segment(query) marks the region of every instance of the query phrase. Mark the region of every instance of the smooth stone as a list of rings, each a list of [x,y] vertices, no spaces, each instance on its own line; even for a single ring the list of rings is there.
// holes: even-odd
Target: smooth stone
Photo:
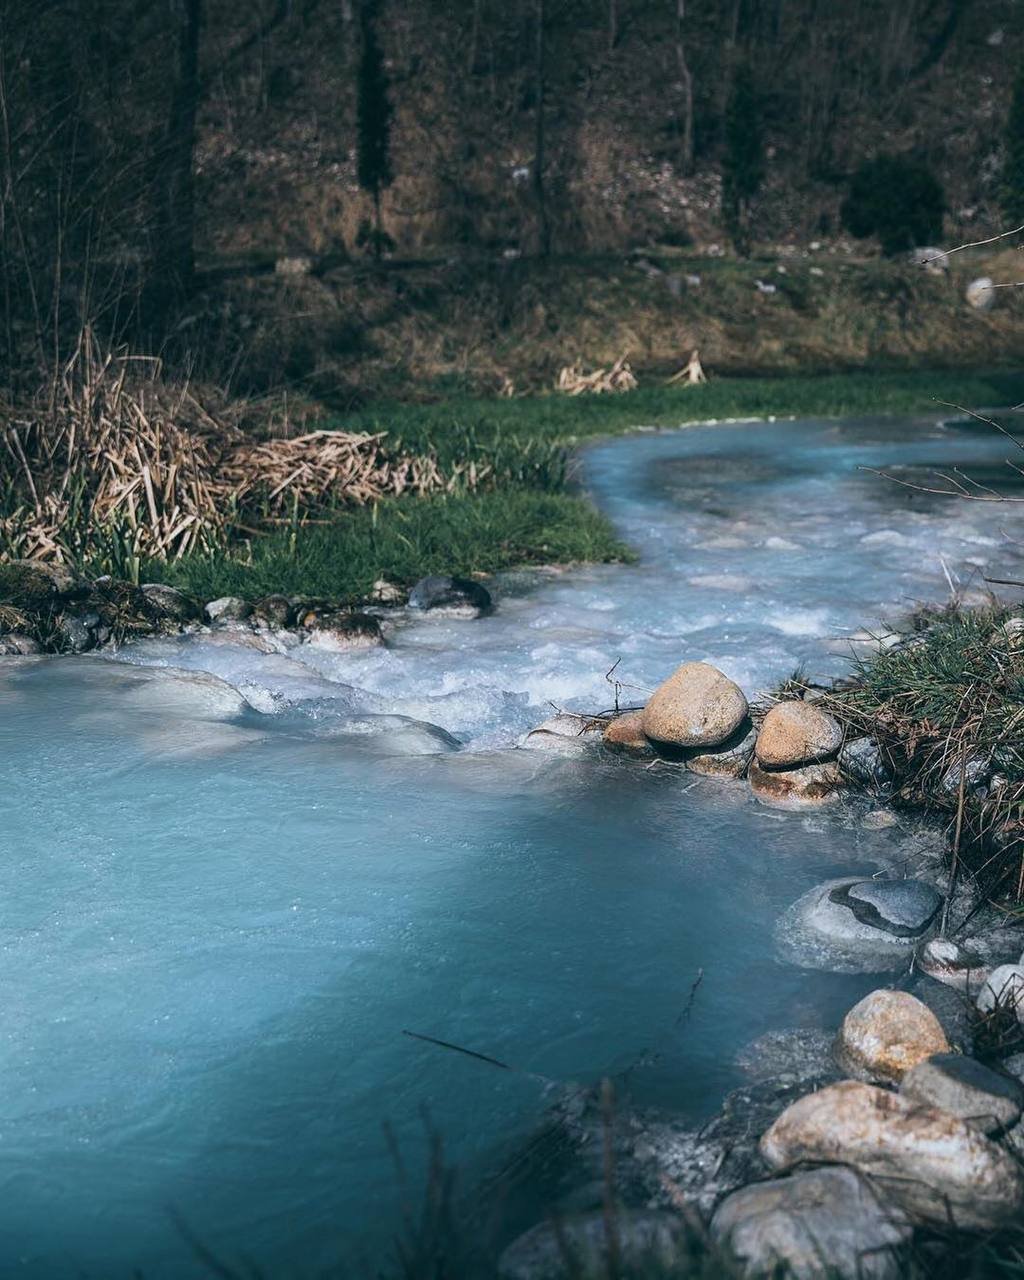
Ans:
[[[643,722],[642,709],[623,713],[608,721],[603,731],[602,739],[605,746],[614,751],[635,754],[647,755],[653,753],[653,749],[643,730]]]
[[[996,292],[991,278],[986,276],[974,279],[967,286],[965,290],[965,300],[972,309],[982,312],[988,312],[994,308],[996,300]]]
[[[876,1181],[888,1199],[922,1224],[986,1231],[1017,1221],[1024,1210],[1024,1173],[1013,1156],[959,1118],[869,1084],[846,1080],[805,1096],[785,1110],[764,1134],[760,1143],[761,1154],[772,1170],[787,1170],[806,1163],[849,1165]]]
[[[753,755],[756,735],[752,725],[748,721],[741,725],[734,736],[715,750],[686,753],[684,760],[688,771],[705,776],[739,779],[746,775]]]
[[[1024,1109],[1024,1089],[1018,1081],[989,1068],[970,1057],[957,1054],[936,1054],[914,1066],[904,1077],[900,1086],[900,1095],[950,1113],[970,1123],[982,1133],[997,1134],[1012,1127],[1019,1119]]]
[[[853,781],[872,787],[880,787],[885,785],[889,779],[889,773],[880,750],[875,740],[869,737],[862,737],[846,743],[840,748],[837,759],[840,769],[844,775]]]
[[[859,921],[847,907],[834,901],[833,892],[859,882],[856,878],[826,881],[806,893],[783,913],[776,925],[775,940],[779,956],[786,962],[802,967],[842,973],[882,973],[895,970],[905,965],[913,954],[915,942],[913,938],[902,938]]]
[[[466,617],[476,617],[489,611],[493,604],[491,595],[481,584],[470,579],[450,576],[427,576],[416,583],[409,594],[408,604],[411,609],[439,612],[445,616]]]
[[[527,749],[548,751],[559,754],[574,754],[589,749],[595,742],[602,729],[601,723],[589,717],[561,711],[529,732],[519,741],[518,746]]]
[[[210,622],[242,621],[247,619],[253,614],[253,606],[247,601],[238,597],[225,596],[209,602],[205,605],[204,614]]]
[[[344,652],[375,647],[383,645],[383,633],[379,620],[367,614],[355,613],[340,615],[329,615],[317,618],[307,637],[307,643],[314,647],[334,652]]]
[[[896,936],[918,938],[927,931],[939,912],[943,899],[932,885],[920,880],[866,880],[832,892],[832,900],[848,907],[859,921]]]
[[[749,765],[748,776],[752,793],[759,802],[771,807],[786,809],[800,809],[825,806],[838,801],[840,776],[835,765],[830,763],[813,764],[791,770],[767,770],[762,768],[755,757]]]
[[[568,1276],[605,1276],[608,1263],[608,1224],[603,1212],[597,1211],[562,1220],[558,1224],[544,1223],[526,1232],[505,1249],[498,1262],[499,1280],[564,1280]],[[676,1213],[619,1209],[614,1218],[620,1263],[630,1273],[642,1274],[648,1266],[653,1274],[667,1273],[685,1253],[688,1237],[687,1227]]]
[[[987,977],[987,971],[979,957],[951,940],[933,937],[918,950],[916,961],[918,968],[929,977],[964,994],[975,994]]]
[[[835,1057],[842,1069],[858,1079],[876,1082],[899,1083],[910,1069],[935,1054],[949,1052],[949,1042],[937,1017],[925,1004],[906,992],[881,989],[868,994],[849,1011],[843,1021],[835,1045]]]
[[[650,740],[676,747],[718,746],[732,737],[748,717],[747,699],[737,685],[716,668],[706,663],[692,662],[682,665],[656,689],[643,711],[643,730]]]
[[[141,585],[141,590],[149,604],[162,616],[176,622],[186,622],[195,620],[199,615],[199,609],[195,601],[176,588],[162,583],[147,583]]]
[[[810,702],[796,700],[777,704],[769,710],[762,723],[757,736],[755,751],[760,765],[765,768],[794,768],[834,759],[842,744],[842,729],[833,717]]]
[[[850,1168],[826,1167],[748,1186],[731,1194],[718,1206],[710,1225],[710,1236],[742,1262],[744,1274],[759,1276],[775,1274],[777,1270],[794,1280],[817,1280],[825,1270],[837,1280],[897,1280],[905,1273],[900,1256],[912,1237],[912,1228],[905,1214],[888,1203],[867,1180]]]
[[[981,1012],[989,1013],[995,1010],[997,1006],[1016,1012],[1018,1019],[1024,1024],[1024,964],[1008,964],[998,966],[986,978],[976,998],[976,1006]]]

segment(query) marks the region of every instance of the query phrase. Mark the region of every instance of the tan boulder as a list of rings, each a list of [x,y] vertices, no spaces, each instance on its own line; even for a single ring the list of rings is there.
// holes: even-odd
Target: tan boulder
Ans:
[[[842,744],[842,729],[833,717],[812,703],[805,701],[791,701],[777,704],[770,709],[761,725],[756,744],[756,755],[761,765],[767,768],[792,768],[832,759],[836,756]]]
[[[647,737],[657,742],[679,747],[716,746],[726,741],[740,728],[748,713],[747,700],[738,686],[715,667],[700,662],[682,664],[655,692],[644,709],[642,724]]]
[[[643,730],[643,716],[642,709],[623,713],[608,722],[603,732],[603,741],[605,746],[615,751],[640,754],[648,754],[653,750]]]
[[[899,1083],[908,1071],[934,1054],[949,1053],[950,1047],[940,1022],[926,1005],[906,992],[881,989],[869,994],[851,1009],[842,1023],[835,1046],[835,1056],[843,1070],[860,1079]]]
[[[765,770],[755,758],[750,764],[748,777],[753,794],[759,802],[776,808],[795,809],[824,806],[838,800],[840,775],[835,763],[813,764],[790,770]]]
[[[806,1164],[845,1164],[872,1178],[891,1200],[919,1222],[971,1230],[991,1230],[1018,1220],[1024,1209],[1024,1174],[1013,1156],[960,1118],[871,1085],[846,1080],[809,1094],[787,1108],[763,1135],[759,1148],[769,1166],[780,1171]]]

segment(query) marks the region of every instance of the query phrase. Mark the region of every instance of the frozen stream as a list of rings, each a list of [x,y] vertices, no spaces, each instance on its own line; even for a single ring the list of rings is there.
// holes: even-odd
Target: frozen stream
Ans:
[[[641,555],[641,564],[507,580],[495,616],[475,622],[424,620],[396,631],[386,649],[345,656],[304,647],[268,654],[216,636],[144,643],[108,658],[0,659],[0,770],[5,854],[0,863],[0,1079],[0,1274],[38,1277],[200,1274],[179,1224],[228,1260],[246,1258],[275,1275],[311,1276],[333,1261],[380,1255],[396,1229],[400,1191],[381,1125],[388,1119],[413,1170],[423,1159],[423,1103],[467,1181],[490,1170],[534,1129],[552,1100],[536,1083],[402,1037],[405,1027],[459,1042],[558,1080],[594,1081],[655,1046],[661,1057],[630,1075],[633,1101],[705,1117],[739,1078],[733,1059],[740,1046],[774,1026],[830,1026],[872,981],[792,969],[772,959],[771,926],[782,909],[818,880],[898,859],[901,833],[865,829],[857,803],[807,817],[762,809],[738,786],[604,758],[582,761],[509,748],[555,704],[599,710],[611,702],[605,671],[649,688],[684,659],[710,659],[752,692],[801,665],[812,675],[842,671],[839,638],[916,602],[947,597],[947,573],[965,584],[982,567],[1014,577],[1006,508],[923,499],[856,470],[862,464],[918,469],[972,462],[989,474],[1008,449],[980,428],[877,422],[722,426],[624,438],[587,452],[587,485]],[[706,975],[688,1025],[675,1026],[699,967]],[[446,735],[384,715],[428,722]]]

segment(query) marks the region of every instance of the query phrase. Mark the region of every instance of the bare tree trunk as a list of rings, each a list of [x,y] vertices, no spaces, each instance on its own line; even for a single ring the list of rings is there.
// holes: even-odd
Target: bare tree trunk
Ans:
[[[686,56],[683,30],[684,26],[686,0],[676,0],[676,26],[675,45],[677,62],[682,88],[682,111],[680,153],[680,167],[683,173],[691,173],[693,166],[694,153],[693,80]]]
[[[551,249],[551,231],[546,197],[545,176],[545,102],[546,98],[545,37],[545,0],[536,0],[535,15],[535,60],[534,64],[535,84],[535,154],[533,170],[533,185],[538,225],[538,252],[541,257],[549,257]]]
[[[194,286],[195,268],[194,245],[195,213],[193,164],[196,136],[196,120],[199,96],[199,46],[205,0],[184,0],[184,12],[178,40],[178,72],[156,177],[156,203],[154,273],[154,301],[161,310],[189,293]]]

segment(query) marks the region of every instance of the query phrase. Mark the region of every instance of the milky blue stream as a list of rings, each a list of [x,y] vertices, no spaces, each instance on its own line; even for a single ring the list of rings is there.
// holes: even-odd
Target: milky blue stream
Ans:
[[[585,456],[585,484],[641,555],[640,564],[506,578],[495,616],[478,621],[422,620],[396,630],[385,650],[340,656],[306,646],[267,654],[216,635],[139,644],[111,658],[0,659],[0,992],[0,1275],[43,1277],[203,1274],[184,1236],[189,1232],[227,1260],[249,1259],[274,1275],[308,1276],[339,1260],[383,1256],[397,1227],[400,1190],[381,1124],[387,1119],[415,1178],[422,1168],[424,1105],[468,1187],[530,1135],[553,1100],[539,1084],[403,1037],[406,1028],[458,1042],[557,1080],[594,1081],[657,1047],[661,1058],[631,1075],[633,1101],[704,1118],[739,1077],[731,1062],[740,1046],[774,1026],[831,1026],[870,981],[791,969],[772,958],[771,928],[779,912],[818,879],[881,865],[898,854],[898,832],[866,830],[858,803],[809,816],[762,809],[738,786],[604,758],[570,759],[511,748],[554,705],[600,710],[613,700],[605,672],[647,690],[683,659],[713,660],[752,693],[801,665],[814,676],[843,671],[842,637],[989,571],[1013,577],[1012,509],[925,499],[857,470],[863,464],[906,468],[904,476],[973,461],[989,476],[1007,448],[981,429],[880,421],[724,426],[639,435],[594,447]],[[706,972],[689,1023],[675,1026],[699,968]],[[445,751],[438,737],[394,715],[443,727],[463,748]]]

